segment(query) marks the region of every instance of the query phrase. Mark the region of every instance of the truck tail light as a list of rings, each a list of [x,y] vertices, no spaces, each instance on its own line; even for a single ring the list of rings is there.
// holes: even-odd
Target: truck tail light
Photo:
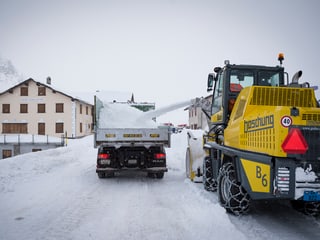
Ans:
[[[154,159],[165,159],[166,157],[165,153],[155,153],[154,155]]]
[[[301,129],[295,128],[291,128],[287,136],[281,146],[284,152],[285,152],[288,154],[305,154],[308,149],[308,145],[305,139],[300,130]]]
[[[98,159],[110,159],[110,154],[106,153],[102,153],[98,154]]]

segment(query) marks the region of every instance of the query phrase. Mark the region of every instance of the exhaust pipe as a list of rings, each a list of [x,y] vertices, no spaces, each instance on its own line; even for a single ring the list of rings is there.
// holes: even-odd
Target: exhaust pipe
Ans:
[[[298,84],[298,82],[300,78],[302,75],[302,70],[301,70],[297,72],[293,75],[291,84]]]

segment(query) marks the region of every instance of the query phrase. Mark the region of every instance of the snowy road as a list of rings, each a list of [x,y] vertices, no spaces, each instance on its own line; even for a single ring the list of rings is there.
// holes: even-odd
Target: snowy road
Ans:
[[[119,175],[111,179],[98,179],[95,172],[96,149],[92,147],[92,137],[71,141],[68,147],[23,155],[13,158],[0,161],[0,240],[23,239],[130,239],[253,239],[320,239],[320,220],[303,215],[282,204],[260,204],[255,207],[250,215],[237,217],[225,213],[224,209],[219,206],[216,194],[203,191],[201,184],[194,184],[185,179],[184,167],[185,141],[186,137],[182,134],[173,135],[172,148],[167,150],[169,171],[162,180],[146,178],[144,174],[128,172]]]

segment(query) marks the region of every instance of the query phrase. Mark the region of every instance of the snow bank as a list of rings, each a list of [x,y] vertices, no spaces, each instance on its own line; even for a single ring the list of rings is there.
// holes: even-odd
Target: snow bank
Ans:
[[[314,171],[313,172],[310,164],[310,168],[309,168],[305,170],[304,169],[300,167],[296,168],[296,181],[299,182],[315,182],[317,178],[317,176]]]
[[[185,158],[187,143],[187,138],[186,131],[184,128],[181,133],[171,135],[171,148],[166,148],[167,160],[167,164],[170,172],[171,171],[182,171],[182,174],[185,175]]]
[[[188,130],[188,134],[190,135],[189,141],[190,149],[190,153],[192,157],[192,168],[195,172],[198,168],[202,169],[203,160],[205,156],[205,152],[203,149],[203,137],[204,131],[202,130]]]
[[[319,239],[319,232],[320,226],[318,221],[305,217],[286,208],[270,208],[259,214],[237,217],[227,214],[224,208],[220,206],[216,193],[206,192],[201,184],[194,184],[185,178],[185,151],[187,144],[187,131],[183,130],[180,134],[172,134],[172,148],[167,149],[167,162],[169,170],[163,179],[150,179],[138,174],[123,174],[111,179],[98,179],[95,172],[96,151],[93,147],[93,135],[80,139],[70,140],[67,147],[26,154],[6,159],[0,161],[0,239],[12,240],[19,239],[29,240],[38,239],[72,239],[76,240],[89,239],[101,240],[106,239],[116,240],[120,239],[137,240],[179,239],[184,240],[204,239],[249,240],[288,239],[292,240],[305,239]]]

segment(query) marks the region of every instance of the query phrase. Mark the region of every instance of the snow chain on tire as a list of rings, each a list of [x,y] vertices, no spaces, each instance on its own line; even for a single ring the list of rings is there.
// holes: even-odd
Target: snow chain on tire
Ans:
[[[215,179],[213,178],[212,173],[212,165],[210,157],[205,157],[203,163],[203,181],[204,189],[208,191],[212,191],[213,192],[217,190],[217,183]]]
[[[294,209],[307,215],[316,217],[320,215],[320,203],[318,202],[306,202],[298,200],[293,200],[295,201],[291,201],[291,204]]]
[[[236,215],[240,215],[248,212],[250,203],[250,197],[249,195],[240,184],[236,182],[235,173],[234,167],[232,163],[225,163],[220,169],[218,179],[218,192],[219,200],[221,204],[226,210],[228,212],[232,213]]]
[[[320,203],[318,202],[305,202],[304,207],[304,213],[311,216],[315,216],[315,217],[319,215],[320,207]]]

